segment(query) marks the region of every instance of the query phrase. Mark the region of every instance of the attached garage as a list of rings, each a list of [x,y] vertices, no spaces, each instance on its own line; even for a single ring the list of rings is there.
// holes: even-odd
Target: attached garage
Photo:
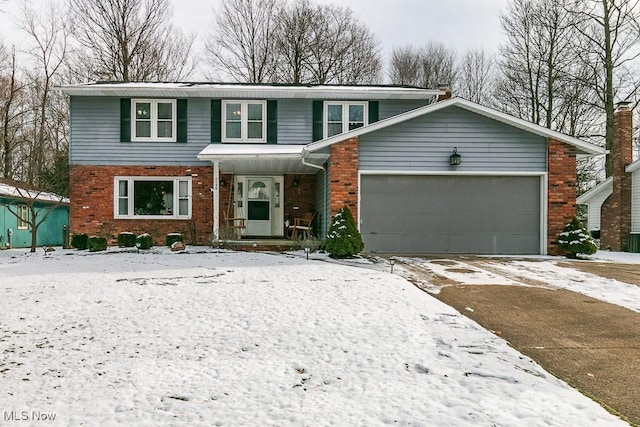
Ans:
[[[541,186],[541,176],[470,176],[440,175],[436,176],[404,175],[361,175],[360,228],[367,252],[388,253],[461,253],[492,254],[540,254],[542,249],[541,234],[542,225]]]

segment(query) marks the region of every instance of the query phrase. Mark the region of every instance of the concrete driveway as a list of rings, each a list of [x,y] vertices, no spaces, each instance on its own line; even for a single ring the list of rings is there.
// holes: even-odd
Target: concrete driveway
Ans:
[[[535,360],[547,370],[634,425],[640,425],[640,406],[637,401],[640,394],[640,313],[578,293],[549,286],[544,277],[534,279],[531,274],[520,274],[511,268],[507,274],[502,267],[511,260],[459,257],[422,263],[399,261],[408,278],[421,288],[437,286],[440,292],[433,295],[503,338],[519,351]],[[609,263],[561,262],[559,266],[584,271],[597,276],[610,278],[640,286],[640,265],[616,264]],[[488,272],[486,282],[482,286],[468,283],[478,283],[478,270]],[[465,274],[471,279],[465,284]],[[499,283],[492,286],[492,279]]]

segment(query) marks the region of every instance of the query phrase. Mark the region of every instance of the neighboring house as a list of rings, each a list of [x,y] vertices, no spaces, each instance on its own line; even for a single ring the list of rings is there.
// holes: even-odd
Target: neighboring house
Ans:
[[[600,248],[621,251],[640,252],[640,161],[633,162],[633,134],[632,111],[625,106],[618,108],[615,117],[615,136],[611,151],[613,167],[611,176],[577,198],[577,203],[587,205],[587,222],[586,227],[591,231],[600,230]]]
[[[150,232],[159,242],[167,232],[185,232],[194,243],[208,243],[231,216],[247,220],[241,235],[256,237],[285,237],[287,221],[311,211],[316,213],[314,230],[323,237],[332,215],[347,204],[357,219],[367,252],[390,253],[477,253],[534,254],[555,253],[556,237],[575,212],[576,156],[603,154],[601,148],[462,99],[450,97],[449,91],[391,86],[268,85],[165,83],[91,83],[61,87],[70,97],[71,118],[70,163],[71,231],[93,233],[108,231],[113,239],[119,231]]]
[[[69,224],[69,200],[56,194],[39,191],[27,184],[7,179],[0,178],[0,247],[8,247],[9,242],[13,248],[31,247],[32,227],[28,224],[32,217],[28,204],[33,203],[37,213],[38,218],[41,218],[51,210],[53,210],[38,228],[36,246],[54,246],[63,244],[63,227]],[[18,213],[18,217],[8,210]]]

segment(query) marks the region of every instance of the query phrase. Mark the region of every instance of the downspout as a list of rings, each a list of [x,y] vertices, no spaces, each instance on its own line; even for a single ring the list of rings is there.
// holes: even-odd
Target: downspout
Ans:
[[[220,198],[219,185],[219,160],[214,160],[213,163],[213,225],[213,229],[214,241],[218,241],[220,236],[219,231],[220,219],[219,202]]]
[[[318,169],[323,171],[323,193],[324,211],[323,218],[325,227],[328,224],[327,215],[329,207],[329,202],[327,199],[327,172],[325,167],[315,164],[307,162],[306,159],[310,153],[305,148],[302,152],[301,157],[301,161],[303,165]]]

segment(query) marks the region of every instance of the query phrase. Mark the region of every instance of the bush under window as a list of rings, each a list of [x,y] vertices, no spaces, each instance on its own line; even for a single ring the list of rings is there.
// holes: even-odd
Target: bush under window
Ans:
[[[134,247],[136,242],[136,235],[130,232],[120,232],[117,239],[119,248],[120,247]]]
[[[153,240],[152,236],[146,233],[140,235],[138,235],[136,239],[136,246],[140,249],[149,249],[154,246],[153,245]]]
[[[88,238],[88,248],[90,252],[101,251],[103,251],[107,249],[107,242],[106,238],[97,236],[92,236]]]
[[[84,233],[80,233],[78,234],[74,234],[72,237],[71,241],[71,245],[75,248],[79,250],[85,250],[87,249],[88,241],[88,235]]]
[[[183,243],[183,237],[181,233],[171,233],[166,235],[166,246],[171,247],[172,244],[178,241]]]

